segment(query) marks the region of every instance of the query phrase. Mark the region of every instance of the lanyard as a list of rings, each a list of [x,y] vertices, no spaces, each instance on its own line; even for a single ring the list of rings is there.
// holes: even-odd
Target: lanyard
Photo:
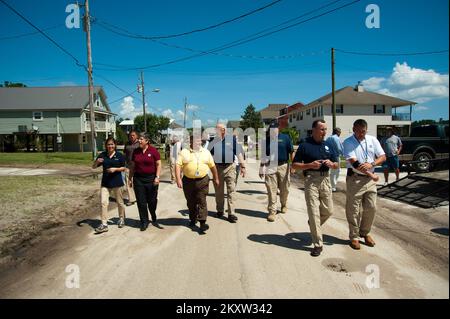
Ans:
[[[197,167],[196,170],[195,175],[198,176],[199,176],[200,172],[199,174],[199,165],[200,159],[201,153],[200,155],[201,149],[196,152],[193,150],[190,151],[194,154],[194,157],[195,155],[197,161],[196,162]]]
[[[363,151],[365,155],[365,162],[367,162],[368,158],[368,147],[367,140],[365,137],[364,140],[366,145],[366,149],[364,151],[364,149],[361,142],[357,139],[355,135],[354,136],[354,137],[357,141],[361,147],[361,148]]]

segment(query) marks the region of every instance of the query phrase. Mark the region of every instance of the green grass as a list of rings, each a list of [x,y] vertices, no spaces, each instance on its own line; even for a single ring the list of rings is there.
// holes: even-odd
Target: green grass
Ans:
[[[63,164],[86,165],[90,165],[92,162],[92,154],[89,152],[80,153],[82,152],[65,152],[43,153],[32,153],[18,152],[16,153],[0,153],[0,164],[28,164],[32,165],[55,164]]]

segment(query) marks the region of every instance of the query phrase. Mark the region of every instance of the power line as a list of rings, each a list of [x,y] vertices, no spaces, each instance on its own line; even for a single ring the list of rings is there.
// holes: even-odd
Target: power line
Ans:
[[[134,96],[132,95],[138,91],[136,90],[134,90],[134,91],[127,94],[108,103],[110,105],[122,100],[123,99],[129,96]]]
[[[363,52],[347,51],[339,49],[334,49],[337,51],[342,53],[355,55],[372,56],[406,56],[425,55],[438,54],[447,53],[450,51],[448,50],[431,51],[419,52],[413,52],[393,53],[385,53]]]
[[[137,70],[160,67],[161,66],[173,64],[199,57],[216,52],[222,51],[229,48],[244,44],[275,33],[280,32],[318,18],[334,12],[361,1],[362,0],[355,0],[351,2],[317,15],[288,26],[260,35],[256,37],[252,37],[253,35],[232,42],[198,54],[192,55],[161,63],[146,66],[125,68],[121,69],[102,69],[105,70],[114,71]],[[330,3],[320,7],[302,15],[302,16],[306,16],[325,7],[326,7],[334,4],[342,0],[337,0]],[[251,39],[243,40],[247,38]],[[263,33],[263,31],[258,33]],[[298,19],[298,17],[294,19]]]
[[[253,14],[264,10],[282,1],[283,0],[276,0],[264,6],[251,11],[234,18],[209,26],[196,29],[190,31],[173,34],[169,35],[151,36],[146,36],[133,33],[123,28],[115,27],[116,28],[126,33],[127,34],[121,33],[116,33],[123,36],[133,38],[150,40],[163,39],[179,37],[188,35],[213,29],[226,24],[242,19],[249,16]]]
[[[40,34],[40,32],[29,32],[31,33],[26,33],[13,35],[9,36],[0,37],[0,41],[3,40],[7,40],[19,38],[35,35]],[[50,26],[52,27],[43,28],[42,31],[46,31],[58,28],[64,26],[64,24],[57,24],[59,25]]]
[[[75,62],[77,66],[84,68],[87,72],[87,67],[79,62],[77,58],[59,44],[45,33],[45,32],[36,26],[29,20],[16,10],[13,7],[3,0],[0,0],[3,4],[22,19],[35,29],[45,37],[56,46],[67,55],[72,58]]]

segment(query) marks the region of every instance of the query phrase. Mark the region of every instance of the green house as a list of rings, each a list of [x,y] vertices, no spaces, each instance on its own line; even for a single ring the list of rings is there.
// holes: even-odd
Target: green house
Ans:
[[[0,151],[27,150],[82,152],[92,151],[88,87],[84,86],[69,86],[65,87],[0,87]],[[115,114],[111,112],[103,87],[97,86],[94,91],[95,128],[97,148],[101,149],[106,137],[116,135]]]

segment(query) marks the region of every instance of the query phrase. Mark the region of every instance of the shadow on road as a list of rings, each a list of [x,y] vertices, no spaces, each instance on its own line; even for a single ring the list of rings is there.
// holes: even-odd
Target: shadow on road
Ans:
[[[289,233],[285,235],[269,234],[264,234],[260,235],[256,234],[249,235],[247,238],[253,241],[265,244],[276,245],[287,248],[306,251],[311,251],[312,249],[311,245],[312,245],[310,233],[304,232],[298,233]],[[348,245],[348,241],[340,239],[336,237],[328,235],[323,235],[323,240],[324,245],[329,246],[336,244],[341,245]]]
[[[268,213],[266,212],[252,210],[242,209],[235,209],[236,213],[244,215],[251,217],[261,218],[266,219],[268,215]]]
[[[266,191],[252,190],[237,190],[237,192],[243,194],[247,195],[260,194],[264,194],[264,195],[268,193]]]

